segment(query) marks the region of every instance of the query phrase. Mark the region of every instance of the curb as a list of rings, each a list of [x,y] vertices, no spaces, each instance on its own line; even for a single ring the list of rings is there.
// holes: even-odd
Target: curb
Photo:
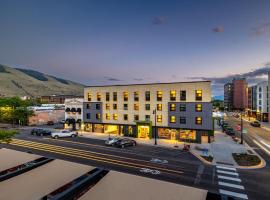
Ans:
[[[200,160],[204,163],[208,165],[215,165],[213,163],[206,160],[201,157],[200,155],[196,153],[192,150],[189,151],[189,152]]]

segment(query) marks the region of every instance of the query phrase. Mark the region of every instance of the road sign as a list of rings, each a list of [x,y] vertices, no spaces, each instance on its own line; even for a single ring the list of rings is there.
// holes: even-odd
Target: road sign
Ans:
[[[243,134],[247,134],[247,130],[245,128],[242,132]]]
[[[241,125],[236,125],[236,129],[237,131],[241,131]]]

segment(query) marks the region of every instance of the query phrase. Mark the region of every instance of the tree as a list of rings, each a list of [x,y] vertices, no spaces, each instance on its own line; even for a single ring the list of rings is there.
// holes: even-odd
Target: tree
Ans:
[[[13,137],[17,134],[17,131],[13,130],[0,130],[0,143],[3,142],[9,143],[11,142]]]

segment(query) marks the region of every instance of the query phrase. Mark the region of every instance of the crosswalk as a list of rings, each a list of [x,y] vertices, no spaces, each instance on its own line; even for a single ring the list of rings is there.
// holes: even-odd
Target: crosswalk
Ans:
[[[216,168],[217,175],[218,181],[219,192],[221,195],[225,195],[233,197],[237,199],[248,199],[247,193],[246,195],[245,193],[245,189],[243,185],[242,186],[242,181],[240,178],[236,168],[232,167],[233,166],[217,165]]]

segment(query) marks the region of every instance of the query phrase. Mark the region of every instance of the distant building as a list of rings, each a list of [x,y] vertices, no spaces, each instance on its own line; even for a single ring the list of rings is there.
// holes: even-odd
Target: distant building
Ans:
[[[248,85],[245,78],[240,78],[242,79],[234,79],[233,82],[233,108],[236,110],[242,110],[246,108],[247,108],[248,104]]]
[[[80,96],[68,95],[48,95],[46,96],[42,96],[39,98],[41,103],[54,104],[63,104],[65,103],[65,99],[68,98],[80,98],[80,97]],[[83,97],[82,95],[81,98],[84,98]]]
[[[269,94],[268,89],[268,81],[265,81],[258,84],[257,85],[257,119],[261,121],[267,122],[268,120],[269,104],[268,106],[269,97],[268,99]]]
[[[83,106],[84,98],[69,98],[65,99],[65,128],[74,128],[72,127],[74,124],[75,128],[74,126],[75,129],[80,129],[81,124],[83,117]]]
[[[232,83],[228,83],[224,85],[224,109],[230,111],[233,109],[233,85]]]

